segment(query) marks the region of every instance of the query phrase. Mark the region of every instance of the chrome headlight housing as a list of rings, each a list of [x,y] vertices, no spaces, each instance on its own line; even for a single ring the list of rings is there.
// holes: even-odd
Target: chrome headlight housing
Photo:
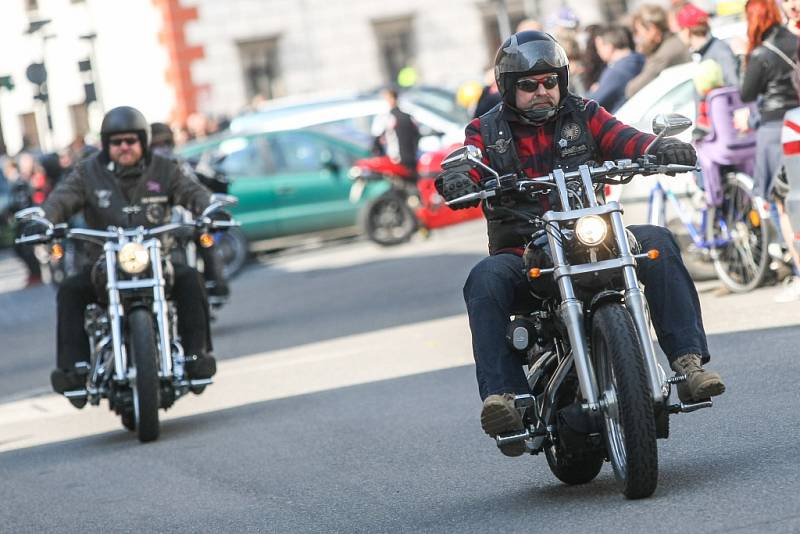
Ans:
[[[120,267],[124,272],[134,275],[142,272],[149,266],[150,262],[149,254],[145,246],[140,243],[130,242],[123,245],[117,254],[117,260]]]
[[[575,228],[575,234],[579,241],[583,244],[590,247],[598,246],[606,238],[608,231],[608,226],[605,220],[601,217],[597,215],[587,215],[578,219]]]

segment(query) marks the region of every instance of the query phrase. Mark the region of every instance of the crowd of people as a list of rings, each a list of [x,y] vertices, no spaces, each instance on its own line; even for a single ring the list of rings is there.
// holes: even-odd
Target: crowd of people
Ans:
[[[798,106],[798,36],[800,32],[800,0],[748,0],[744,6],[748,35],[735,37],[727,41],[715,37],[711,29],[712,15],[694,3],[684,0],[672,0],[668,8],[658,4],[643,4],[625,18],[611,24],[580,27],[577,16],[566,7],[543,25],[534,20],[523,20],[516,30],[544,30],[553,35],[564,48],[571,65],[570,92],[596,101],[613,114],[630,98],[669,67],[694,61],[697,65],[694,76],[696,115],[693,137],[695,143],[701,143],[712,128],[706,102],[707,95],[718,88],[737,87],[743,103],[757,102],[757,113],[749,113],[751,107],[744,105],[734,118],[735,127],[742,135],[754,132],[757,140],[754,176],[754,194],[768,205],[782,246],[788,249],[794,265],[794,274],[784,280],[787,288],[775,298],[780,301],[800,300],[800,257],[794,245],[794,232],[784,206],[787,190],[780,139],[784,113]],[[474,116],[479,117],[501,101],[491,68],[482,92],[472,107]]]

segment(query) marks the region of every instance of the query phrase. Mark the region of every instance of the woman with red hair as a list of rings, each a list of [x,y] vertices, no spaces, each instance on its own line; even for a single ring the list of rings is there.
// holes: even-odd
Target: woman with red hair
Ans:
[[[744,102],[758,101],[758,108],[760,116],[757,133],[756,159],[754,173],[754,194],[765,199],[769,198],[772,179],[780,167],[782,158],[782,147],[780,140],[783,116],[786,111],[798,106],[798,95],[793,83],[794,69],[792,65],[798,46],[798,38],[784,26],[783,19],[776,0],[748,0],[745,7],[748,26],[748,44],[741,84],[741,97]]]

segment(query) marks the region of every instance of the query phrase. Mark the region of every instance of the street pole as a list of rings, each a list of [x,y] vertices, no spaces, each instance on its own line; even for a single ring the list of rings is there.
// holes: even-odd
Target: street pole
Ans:
[[[500,42],[502,42],[511,35],[511,27],[507,8],[505,0],[495,0],[496,6],[496,15],[500,37]]]

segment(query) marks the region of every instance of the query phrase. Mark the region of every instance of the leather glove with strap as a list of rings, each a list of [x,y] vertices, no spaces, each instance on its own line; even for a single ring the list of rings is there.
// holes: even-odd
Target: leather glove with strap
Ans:
[[[682,165],[695,165],[697,160],[696,151],[692,145],[673,138],[663,138],[657,141],[651,152],[656,158],[656,164],[661,165],[675,164]]]
[[[468,174],[455,172],[448,173],[446,172],[437,176],[434,183],[437,191],[446,201],[450,201],[467,194],[476,192],[480,190],[479,186],[473,181]],[[463,209],[478,206],[481,201],[478,199],[468,203],[460,203],[456,205],[452,205],[450,209]]]

